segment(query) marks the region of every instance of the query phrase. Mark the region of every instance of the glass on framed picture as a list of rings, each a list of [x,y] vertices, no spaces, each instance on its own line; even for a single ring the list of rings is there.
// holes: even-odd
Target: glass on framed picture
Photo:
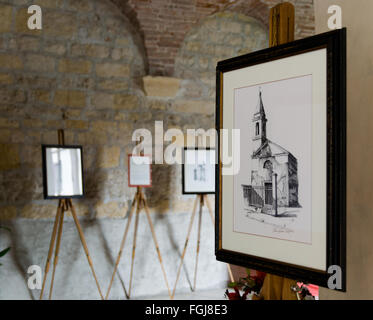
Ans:
[[[184,148],[184,152],[182,172],[182,187],[183,194],[202,194],[215,193],[215,166],[216,162],[215,155],[215,149],[210,149]]]
[[[128,183],[129,187],[152,187],[151,162],[151,157],[146,155],[138,155],[128,154]]]
[[[44,197],[45,199],[66,198],[76,198],[83,197],[84,193],[83,176],[82,146],[42,145],[43,165],[43,177]]]

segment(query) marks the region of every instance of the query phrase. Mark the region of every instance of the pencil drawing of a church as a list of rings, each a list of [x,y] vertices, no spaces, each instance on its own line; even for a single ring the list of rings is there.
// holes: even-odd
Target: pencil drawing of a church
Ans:
[[[261,89],[259,92],[259,98],[252,120],[252,153],[250,154],[251,162],[251,171],[249,179],[250,185],[242,185],[245,206],[260,212],[272,214],[277,216],[278,208],[295,207],[300,207],[298,200],[298,165],[297,160],[289,151],[277,144],[267,138],[267,120],[263,102]]]

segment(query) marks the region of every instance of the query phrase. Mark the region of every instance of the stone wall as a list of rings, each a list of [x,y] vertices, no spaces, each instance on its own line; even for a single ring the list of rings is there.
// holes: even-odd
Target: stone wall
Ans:
[[[79,203],[79,214],[89,216],[123,216],[131,193],[127,187],[126,154],[129,147],[131,134],[139,117],[148,116],[142,90],[138,88],[144,72],[144,53],[136,44],[136,37],[125,17],[109,1],[20,1],[0,4],[0,13],[2,17],[0,63],[0,137],[1,141],[0,150],[2,154],[0,165],[1,193],[0,200],[2,212],[8,217],[45,218],[54,216],[55,203],[42,200],[41,143],[52,144],[57,142],[57,128],[65,128],[66,144],[80,144],[84,146],[84,161],[87,197]],[[41,4],[43,11],[43,28],[40,32],[27,30],[27,6],[30,2]]]
[[[176,78],[155,77],[145,76],[144,53],[137,44],[137,35],[132,33],[128,22],[109,1],[62,1],[39,2],[43,6],[44,22],[43,31],[30,31],[25,28],[27,1],[19,5],[1,4],[0,11],[4,19],[1,37],[0,65],[1,71],[0,105],[1,111],[0,130],[2,158],[0,163],[1,185],[0,201],[3,218],[48,218],[54,216],[54,201],[42,201],[41,143],[52,144],[57,142],[57,128],[65,128],[66,144],[81,144],[84,148],[86,199],[77,202],[79,214],[89,217],[124,217],[134,191],[127,186],[127,153],[132,150],[131,133],[137,128],[147,128],[153,131],[154,120],[163,120],[164,129],[177,128],[184,131],[188,128],[214,128],[215,67],[217,60],[266,47],[267,34],[263,26],[255,19],[232,13],[220,13],[212,16],[192,30],[184,40],[176,64]],[[179,212],[187,209],[189,199],[181,196],[180,167],[159,165],[154,167],[154,179],[160,187],[147,190],[150,204],[163,212]]]

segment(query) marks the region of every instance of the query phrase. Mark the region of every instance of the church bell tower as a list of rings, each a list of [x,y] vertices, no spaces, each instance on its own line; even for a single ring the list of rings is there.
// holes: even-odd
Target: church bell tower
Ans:
[[[255,153],[266,141],[267,140],[266,135],[266,123],[267,121],[264,109],[262,98],[262,92],[260,88],[259,91],[259,98],[252,121],[253,123],[253,131],[254,129],[252,141],[253,149],[253,153]]]

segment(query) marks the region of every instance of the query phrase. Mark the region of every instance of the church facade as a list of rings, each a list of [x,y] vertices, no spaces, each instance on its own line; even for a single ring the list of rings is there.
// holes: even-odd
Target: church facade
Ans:
[[[262,98],[262,93],[260,90],[259,99],[252,120],[253,125],[252,140],[253,149],[250,155],[251,161],[251,173],[249,179],[251,185],[242,185],[244,197],[245,205],[259,209],[263,212],[277,212],[277,207],[299,207],[298,198],[298,165],[297,160],[289,151],[277,144],[267,138],[267,121]]]

